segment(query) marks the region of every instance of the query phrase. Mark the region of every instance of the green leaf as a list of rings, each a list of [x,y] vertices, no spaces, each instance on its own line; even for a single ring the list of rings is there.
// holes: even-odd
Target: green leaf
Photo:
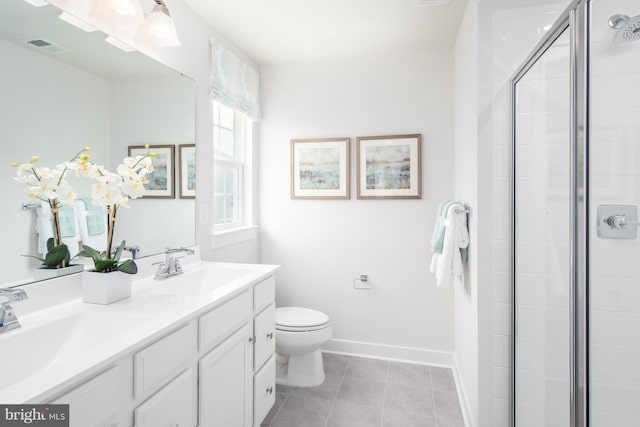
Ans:
[[[44,264],[49,268],[55,268],[61,265],[65,260],[68,262],[70,255],[67,245],[61,244],[62,245],[55,246],[46,254]]]
[[[116,262],[119,261],[120,258],[126,244],[127,243],[123,240],[117,249],[115,254],[113,258]]]
[[[96,271],[103,272],[109,272],[114,270],[117,264],[115,261],[111,260],[99,260],[94,262],[94,264]]]
[[[102,257],[100,253],[96,250],[86,245],[83,245],[83,250],[78,253],[77,256],[87,257],[91,257],[93,259],[94,263],[98,262]]]
[[[47,251],[51,251],[54,247],[55,245],[55,241],[53,237],[52,237],[48,239],[46,243]]]
[[[45,260],[46,259],[37,256],[29,255],[20,255],[24,257],[32,258],[36,259],[40,261],[44,264]]]
[[[128,274],[136,274],[138,270],[137,266],[133,260],[127,260],[117,266],[117,270]]]

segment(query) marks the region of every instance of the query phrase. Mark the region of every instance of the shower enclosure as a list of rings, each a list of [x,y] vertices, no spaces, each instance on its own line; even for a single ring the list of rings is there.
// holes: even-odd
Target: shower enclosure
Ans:
[[[574,0],[512,79],[513,195],[513,326],[514,334],[513,363],[513,422],[516,427],[621,427],[640,426],[640,237],[638,231],[638,208],[640,204],[640,0]]]

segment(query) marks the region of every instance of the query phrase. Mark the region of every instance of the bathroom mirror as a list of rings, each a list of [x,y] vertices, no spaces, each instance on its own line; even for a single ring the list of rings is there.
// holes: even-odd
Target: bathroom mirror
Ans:
[[[140,256],[162,252],[165,247],[194,245],[195,239],[195,200],[180,198],[179,179],[179,144],[195,144],[195,85],[192,80],[138,52],[126,52],[105,42],[106,35],[98,31],[87,32],[60,19],[61,11],[53,6],[35,7],[22,0],[1,0],[0,6],[0,140],[3,152],[0,168],[0,193],[3,199],[0,220],[0,237],[1,287],[32,281],[32,271],[41,264],[20,254],[37,254],[36,209],[23,209],[23,203],[28,203],[24,187],[13,180],[16,170],[8,165],[12,162],[26,162],[33,154],[40,157],[39,165],[52,168],[68,159],[85,146],[89,146],[92,160],[113,171],[128,153],[128,146],[149,145],[175,145],[174,171],[175,198],[130,200],[131,209],[119,209],[114,244],[126,239],[128,245],[140,246]],[[90,179],[74,178],[79,197],[90,197]]]

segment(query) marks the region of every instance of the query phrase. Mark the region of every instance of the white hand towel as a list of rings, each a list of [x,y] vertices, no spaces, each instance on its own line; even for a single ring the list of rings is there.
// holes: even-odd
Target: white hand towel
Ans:
[[[446,226],[443,247],[443,253],[439,255],[435,253],[432,262],[432,272],[436,273],[437,286],[442,287],[450,287],[452,275],[462,275],[463,269],[460,248],[466,248],[469,244],[469,236],[467,226],[466,215],[464,206],[456,203],[449,206],[446,217]]]
[[[53,238],[52,213],[48,202],[42,201],[36,211],[36,232],[38,236],[38,253],[44,258],[48,252],[47,247],[47,243],[48,239]],[[62,242],[68,246],[71,257],[75,256],[79,251],[78,235],[76,234],[61,238]],[[74,203],[71,210],[68,210],[60,214],[66,216],[73,217],[75,222],[75,230],[78,230],[77,217],[77,207]]]
[[[53,237],[53,234],[51,222],[51,210],[49,204],[46,202],[41,202],[39,206],[36,210],[36,221],[35,228],[38,238],[38,246],[37,251],[43,258],[47,253],[47,240]]]
[[[106,224],[107,221],[105,213],[102,213],[102,217],[101,219],[105,225],[103,233],[97,234],[93,234],[89,233],[87,218],[88,215],[97,215],[97,211],[94,209],[90,209],[90,206],[87,206],[88,200],[79,200],[78,219],[80,234],[80,239],[84,245],[90,246],[92,248],[99,251],[104,251],[106,248],[107,231]]]

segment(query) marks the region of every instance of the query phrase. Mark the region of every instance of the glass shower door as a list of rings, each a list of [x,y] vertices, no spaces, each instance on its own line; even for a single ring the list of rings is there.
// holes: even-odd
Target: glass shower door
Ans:
[[[514,80],[514,178],[514,217],[515,349],[515,418],[517,427],[566,427],[570,425],[570,264],[571,170],[570,147],[571,106],[570,79],[571,72],[569,28],[550,38],[547,48]]]

